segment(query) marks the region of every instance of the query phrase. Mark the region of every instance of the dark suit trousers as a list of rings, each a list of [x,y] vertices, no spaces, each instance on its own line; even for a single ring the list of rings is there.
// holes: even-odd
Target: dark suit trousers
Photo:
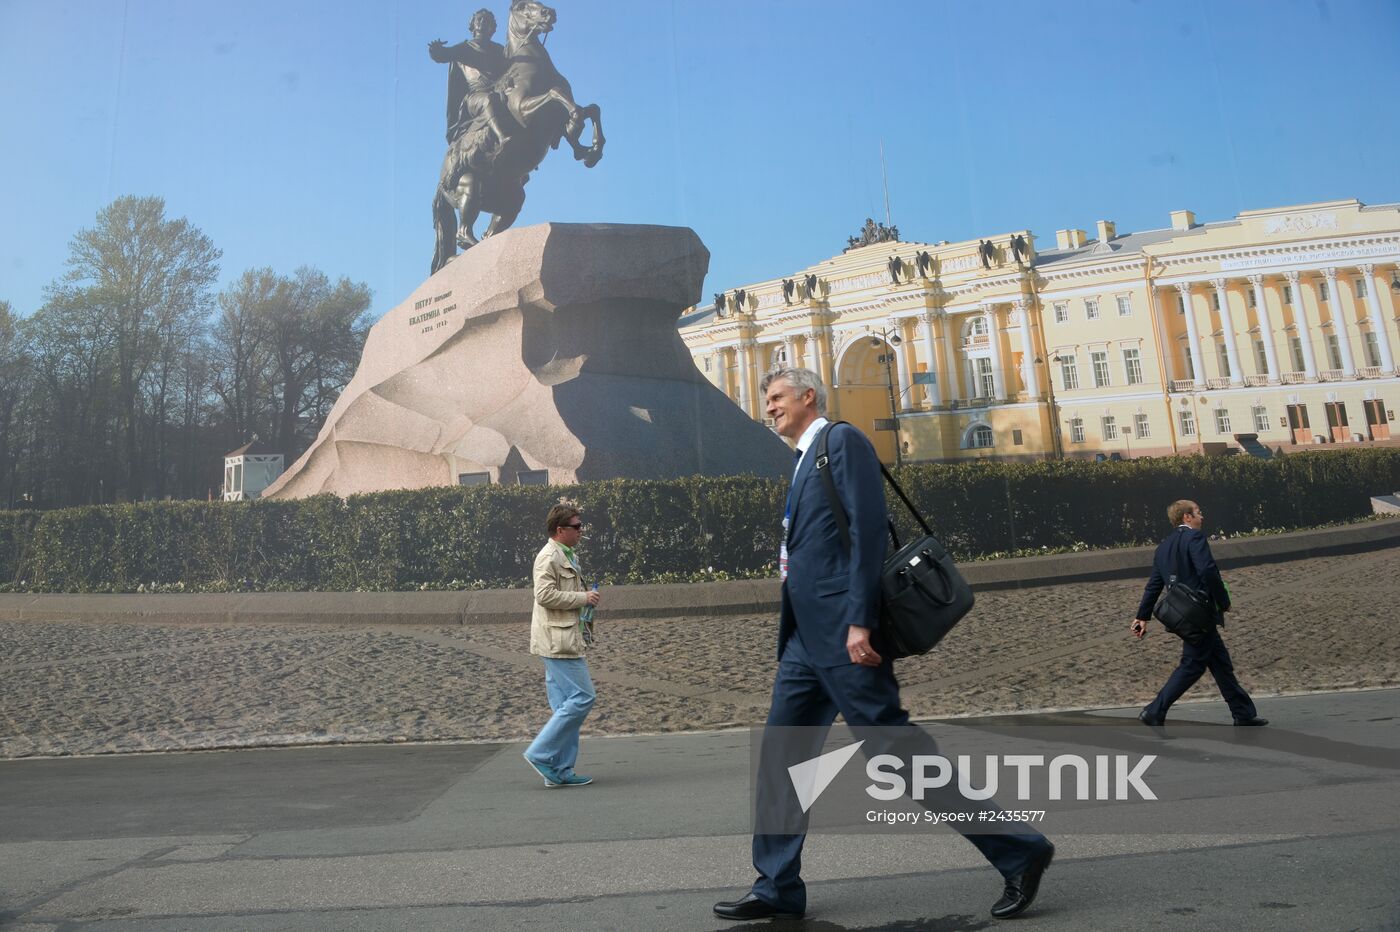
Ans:
[[[937,755],[937,744],[925,730],[909,724],[908,713],[900,707],[898,687],[890,660],[877,669],[851,664],[825,668],[811,663],[796,633],[786,643],[776,676],[767,724],[771,726],[813,726],[813,755],[820,753],[821,742],[814,736],[824,734],[839,712],[858,738],[867,739],[861,750],[866,758],[889,752],[908,762],[914,754]],[[759,875],[751,890],[759,898],[785,911],[803,912],[806,905],[805,885],[800,877],[801,855],[805,834],[756,834],[753,838],[753,863]],[[1020,834],[964,834],[1006,878],[1022,873],[1049,842],[1029,825],[1022,825]],[[929,793],[920,804],[933,811],[997,810],[991,803],[966,801],[955,791],[956,776],[945,793]],[[757,805],[765,806],[764,780],[760,779]],[[879,731],[862,733],[862,726],[877,726]],[[960,830],[972,823],[952,823]],[[781,777],[768,786],[782,783]]]
[[[1180,662],[1158,694],[1145,710],[1149,717],[1161,719],[1175,702],[1197,682],[1206,670],[1210,671],[1223,698],[1227,703],[1235,719],[1246,719],[1256,717],[1256,708],[1249,695],[1236,678],[1229,653],[1217,629],[1213,629],[1208,637],[1196,646],[1183,641],[1183,650]]]

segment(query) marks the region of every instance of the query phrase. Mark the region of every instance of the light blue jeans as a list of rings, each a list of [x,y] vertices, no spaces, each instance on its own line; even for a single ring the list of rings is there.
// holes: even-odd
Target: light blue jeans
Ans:
[[[553,715],[524,754],[530,761],[553,768],[563,777],[571,774],[578,755],[580,729],[595,701],[596,695],[587,664],[583,658],[541,658],[545,666],[547,694]]]

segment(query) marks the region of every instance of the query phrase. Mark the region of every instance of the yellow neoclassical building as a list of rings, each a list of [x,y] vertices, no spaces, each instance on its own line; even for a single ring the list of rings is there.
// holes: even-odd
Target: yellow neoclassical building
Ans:
[[[959,243],[898,242],[894,232],[872,222],[844,253],[787,276],[726,291],[680,318],[680,333],[701,371],[754,419],[765,418],[757,385],[763,373],[785,362],[817,370],[831,389],[830,412],[865,429],[887,462],[944,461],[974,458],[1120,457],[1259,448],[1292,450],[1319,444],[1387,443],[1400,392],[1395,359],[1400,349],[1400,204],[1370,206],[1349,200],[1244,212],[1231,220],[1199,224],[1190,210],[1173,212],[1167,229],[1121,234],[1110,221],[1099,221],[1094,239],[1081,229],[1057,230],[1054,248],[1040,249],[1027,229]]]

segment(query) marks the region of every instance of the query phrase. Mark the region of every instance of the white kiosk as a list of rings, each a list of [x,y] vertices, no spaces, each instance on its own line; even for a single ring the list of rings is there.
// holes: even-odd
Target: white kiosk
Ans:
[[[254,435],[251,442],[227,454],[224,459],[225,473],[222,497],[224,501],[244,501],[258,498],[263,490],[284,472],[284,454],[274,452]]]

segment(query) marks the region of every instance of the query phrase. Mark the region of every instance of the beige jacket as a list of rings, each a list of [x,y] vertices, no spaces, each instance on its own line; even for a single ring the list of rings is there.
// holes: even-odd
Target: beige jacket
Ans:
[[[583,656],[585,645],[579,622],[579,610],[587,603],[587,592],[583,581],[574,569],[562,547],[551,538],[538,553],[533,566],[534,599],[530,643],[530,653],[553,658],[574,658]]]

